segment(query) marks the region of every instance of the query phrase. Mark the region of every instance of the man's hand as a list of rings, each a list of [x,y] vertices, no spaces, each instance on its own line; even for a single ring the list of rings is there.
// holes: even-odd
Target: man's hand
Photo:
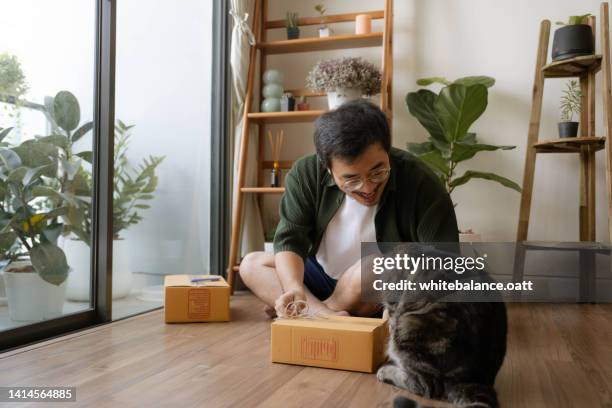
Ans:
[[[305,292],[303,288],[289,290],[284,293],[276,300],[275,305],[275,309],[277,316],[281,317],[290,316],[294,316],[298,315],[305,309],[307,305]]]

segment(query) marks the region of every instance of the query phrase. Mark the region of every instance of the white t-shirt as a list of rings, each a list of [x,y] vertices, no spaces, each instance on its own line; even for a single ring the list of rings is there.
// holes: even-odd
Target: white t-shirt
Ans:
[[[324,233],[316,255],[316,260],[330,277],[337,279],[351,266],[361,258],[361,242],[376,242],[376,234],[374,222],[377,206],[364,206],[346,194],[343,202],[330,221]]]

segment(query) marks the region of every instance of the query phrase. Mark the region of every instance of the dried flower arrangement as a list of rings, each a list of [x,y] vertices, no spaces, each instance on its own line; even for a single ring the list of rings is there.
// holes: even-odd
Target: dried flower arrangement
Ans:
[[[380,93],[381,85],[381,72],[376,66],[360,57],[346,57],[321,61],[314,66],[307,76],[307,87],[315,92],[319,92],[323,91],[330,92],[340,89],[352,88],[361,90],[363,95],[370,96]]]

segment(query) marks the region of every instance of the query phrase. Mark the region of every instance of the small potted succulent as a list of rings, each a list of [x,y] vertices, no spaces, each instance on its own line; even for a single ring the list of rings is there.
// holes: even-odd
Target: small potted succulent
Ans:
[[[307,76],[307,87],[316,92],[327,92],[329,109],[334,109],[346,102],[360,98],[363,96],[372,96],[380,93],[381,87],[381,72],[376,66],[360,57],[345,57],[321,61],[314,66]]]
[[[326,20],[325,16],[326,10],[324,4],[320,3],[314,6],[314,8],[316,12],[318,12],[321,18],[321,25],[318,30],[319,34],[319,37],[329,37],[330,35],[330,30],[328,26],[325,22]]]
[[[571,16],[567,23],[563,22],[557,22],[556,24],[562,26],[555,31],[553,40],[552,55],[552,59],[556,61],[584,55],[592,55],[594,52],[594,41],[591,26],[587,24],[588,18],[592,14],[586,14],[578,16]]]
[[[579,115],[581,111],[581,101],[582,93],[577,81],[575,80],[571,80],[566,83],[566,87],[563,91],[563,95],[561,99],[561,103],[560,107],[561,111],[561,122],[558,124],[559,138],[577,137],[579,122],[573,121],[574,114]]]
[[[300,35],[300,30],[298,24],[299,14],[295,12],[287,12],[286,17],[286,21],[287,39],[291,40],[294,39],[298,39]]]

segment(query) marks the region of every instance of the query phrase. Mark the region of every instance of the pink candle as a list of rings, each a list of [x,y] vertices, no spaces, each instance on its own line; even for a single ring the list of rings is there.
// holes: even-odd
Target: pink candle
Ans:
[[[356,16],[356,19],[355,34],[367,34],[371,32],[371,16],[367,14],[360,14]]]

